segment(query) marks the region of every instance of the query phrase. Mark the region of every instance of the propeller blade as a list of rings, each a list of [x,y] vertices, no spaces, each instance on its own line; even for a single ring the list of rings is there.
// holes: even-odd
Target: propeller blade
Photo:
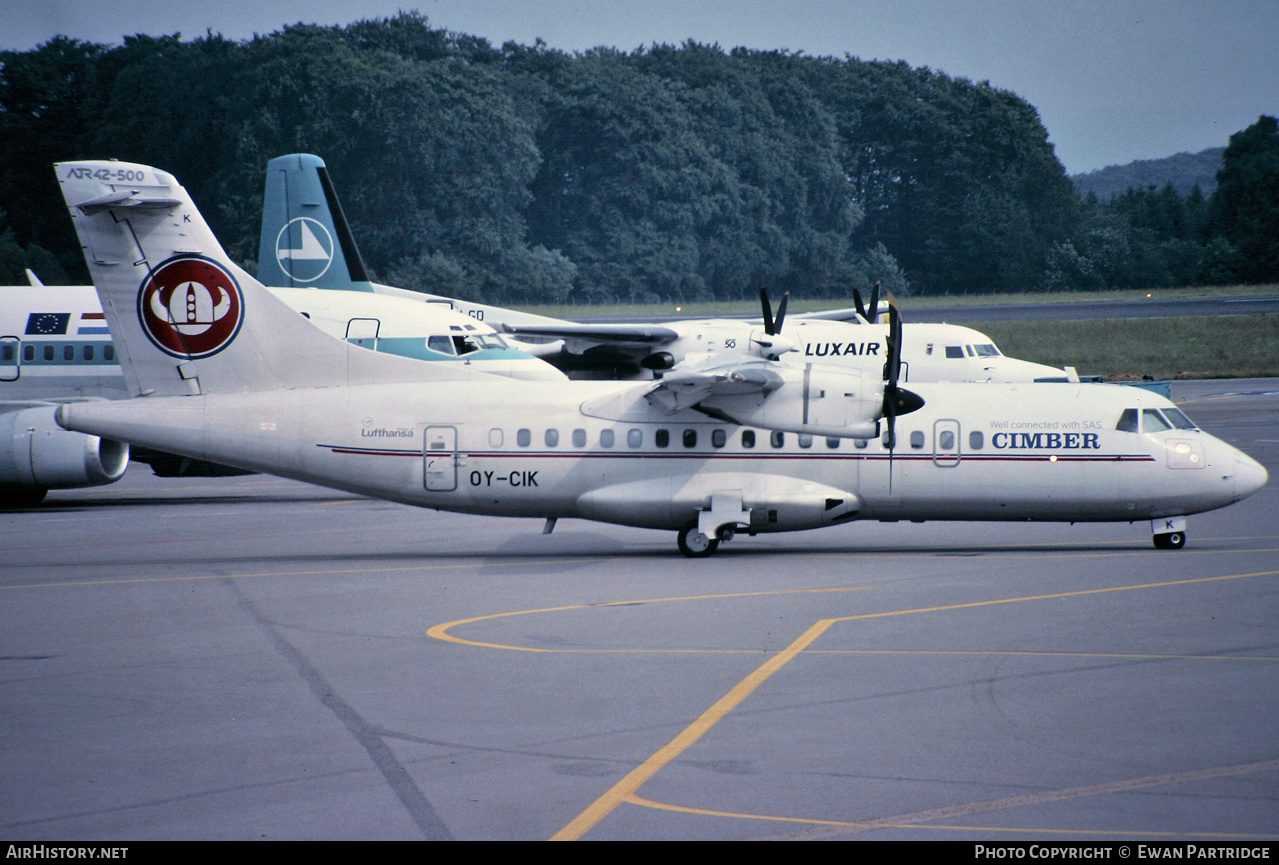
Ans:
[[[895,422],[905,391],[900,390],[898,386],[901,364],[901,346],[903,334],[900,311],[893,296],[890,291],[887,295],[889,310],[889,333],[887,339],[887,355],[883,374],[885,381],[884,396],[882,412],[887,422],[889,441],[889,491],[892,491],[893,467],[893,459],[896,442]],[[872,299],[877,305],[878,299],[879,287],[877,282]],[[911,394],[916,400],[918,396]]]
[[[871,321],[868,315],[859,290],[855,287],[853,287],[853,296],[857,313],[861,318],[869,323]]]
[[[868,310],[868,316],[864,316],[868,323],[874,323],[878,315],[878,305],[880,293],[881,283],[877,280],[873,287],[870,306]]]
[[[769,298],[766,286],[761,286],[760,291],[760,297],[763,314],[764,328],[766,334],[771,336],[776,334],[773,321],[771,304]]]
[[[887,338],[887,355],[884,368],[884,378],[887,383],[886,392],[886,402],[889,390],[896,391],[897,383],[900,374],[901,360],[901,345],[903,333],[900,311],[893,296],[890,291],[887,296],[889,307],[889,332]]]
[[[779,305],[775,322],[773,334],[777,335],[781,334],[789,296],[789,291],[784,293],[782,300]]]

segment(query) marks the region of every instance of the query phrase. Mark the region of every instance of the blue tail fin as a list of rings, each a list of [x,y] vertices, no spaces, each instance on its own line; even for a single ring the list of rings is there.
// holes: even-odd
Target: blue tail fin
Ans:
[[[366,269],[322,159],[311,154],[291,154],[271,160],[267,167],[257,275],[262,284],[280,287],[304,287],[373,292]]]

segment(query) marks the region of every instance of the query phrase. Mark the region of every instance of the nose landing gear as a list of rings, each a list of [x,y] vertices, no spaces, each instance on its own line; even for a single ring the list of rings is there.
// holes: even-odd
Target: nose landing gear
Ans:
[[[1186,537],[1186,517],[1171,517],[1152,520],[1151,524],[1153,545],[1157,549],[1179,550],[1185,545]]]

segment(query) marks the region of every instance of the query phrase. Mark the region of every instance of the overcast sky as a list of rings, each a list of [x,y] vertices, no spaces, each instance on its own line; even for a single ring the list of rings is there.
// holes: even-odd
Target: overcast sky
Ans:
[[[657,42],[676,43],[691,39],[728,48],[787,49],[811,54],[905,61],[1012,90],[1037,106],[1058,155],[1070,173],[1226,144],[1229,135],[1255,122],[1259,114],[1279,115],[1279,0],[807,0],[389,0],[51,0],[0,0],[0,49],[28,50],[58,34],[114,45],[132,33],[201,35],[210,29],[234,40],[272,32],[289,23],[343,24],[416,8],[435,26],[485,37],[497,46],[508,40],[529,44],[539,37],[554,48],[579,51],[604,44],[627,50]]]

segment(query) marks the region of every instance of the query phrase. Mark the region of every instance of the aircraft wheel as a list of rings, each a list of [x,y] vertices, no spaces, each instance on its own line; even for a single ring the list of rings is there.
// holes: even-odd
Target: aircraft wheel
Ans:
[[[1187,537],[1184,532],[1173,532],[1153,535],[1153,540],[1154,546],[1158,549],[1169,549],[1174,550],[1183,548]]]
[[[719,544],[719,540],[707,536],[699,532],[697,526],[693,524],[684,528],[679,532],[677,541],[680,550],[683,555],[694,558],[710,556],[715,552]]]

